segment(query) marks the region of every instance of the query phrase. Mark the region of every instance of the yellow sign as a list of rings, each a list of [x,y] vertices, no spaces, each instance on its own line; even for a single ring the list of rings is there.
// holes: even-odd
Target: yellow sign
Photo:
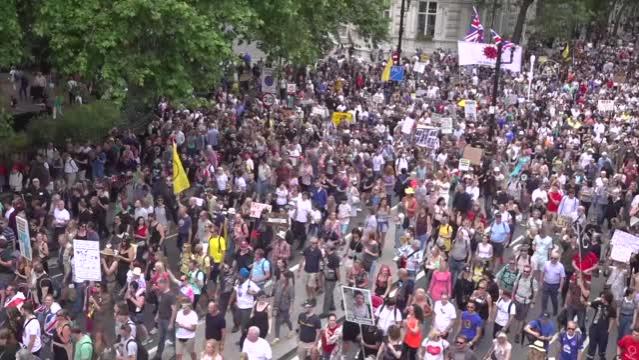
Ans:
[[[572,128],[576,130],[582,127],[582,123],[578,120],[574,119],[571,117],[567,119],[567,121],[568,125],[572,127]]]
[[[456,104],[461,107],[465,107],[466,102],[467,101],[463,99],[461,100]]]
[[[423,54],[420,55],[420,61],[423,62],[427,62],[430,58],[428,54],[423,53]]]
[[[352,122],[353,120],[353,116],[351,113],[345,112],[334,112],[332,115],[332,120],[333,124],[337,127],[344,121]]]

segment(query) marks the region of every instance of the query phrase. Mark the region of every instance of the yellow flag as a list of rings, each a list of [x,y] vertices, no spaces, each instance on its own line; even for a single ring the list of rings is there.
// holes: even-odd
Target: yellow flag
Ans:
[[[386,82],[390,81],[391,71],[393,64],[392,55],[390,56],[388,60],[382,73],[381,80],[385,82]]]
[[[570,52],[569,43],[566,43],[566,44],[563,50],[562,51],[562,58],[566,61],[568,61],[570,57]]]
[[[460,100],[457,104],[457,105],[461,107],[465,107],[466,102],[465,99]]]
[[[173,143],[173,149],[172,153],[173,161],[173,190],[175,194],[178,194],[190,187],[189,181],[180,159],[177,151],[177,147],[175,143]]]

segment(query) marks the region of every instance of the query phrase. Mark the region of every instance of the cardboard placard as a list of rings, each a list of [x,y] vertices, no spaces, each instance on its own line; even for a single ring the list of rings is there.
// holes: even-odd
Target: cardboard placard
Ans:
[[[272,210],[272,206],[270,205],[256,202],[252,202],[251,205],[249,214],[251,218],[259,218],[261,217],[264,210],[266,209],[269,214]]]
[[[375,324],[373,313],[371,294],[370,290],[352,287],[342,286],[342,294],[346,321],[359,324],[374,326]]]
[[[602,112],[611,111],[611,112],[615,110],[614,104],[614,100],[598,100],[598,104],[597,109]]]
[[[464,100],[464,105],[465,115],[466,119],[471,119],[476,120],[477,104],[475,100]]]
[[[95,281],[102,281],[102,276],[100,258],[100,252],[99,248],[100,244],[98,241],[73,239],[73,248],[74,254],[73,258],[74,268],[74,282]]]
[[[610,258],[613,260],[618,261],[624,263],[629,263],[631,256],[632,258],[633,250],[629,248],[622,246],[612,246],[610,254]]]
[[[425,71],[425,69],[426,63],[422,62],[415,62],[415,63],[413,67],[413,71],[418,73],[422,73],[422,75]]]
[[[461,171],[468,171],[471,169],[471,165],[470,160],[462,158],[459,160],[458,169]]]
[[[442,134],[452,134],[453,132],[453,121],[451,117],[442,117],[440,121],[441,125],[440,126]]]
[[[480,148],[476,148],[469,145],[467,145],[464,149],[462,157],[464,159],[468,159],[472,165],[481,165],[481,161],[483,154],[484,150]]]
[[[331,119],[333,123],[336,127],[340,125],[343,122],[352,122],[353,120],[353,116],[351,113],[345,112],[334,112],[332,115]]]
[[[610,241],[610,243],[614,246],[624,247],[630,249],[635,253],[639,253],[639,237],[633,235],[629,233],[619,230],[615,230],[615,231]]]
[[[295,94],[297,91],[297,85],[294,83],[288,83],[287,86],[287,93],[290,94]]]

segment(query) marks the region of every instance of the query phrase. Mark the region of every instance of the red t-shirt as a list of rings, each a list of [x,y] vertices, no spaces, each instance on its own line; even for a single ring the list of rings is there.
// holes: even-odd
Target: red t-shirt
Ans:
[[[620,359],[623,360],[639,360],[639,340],[635,339],[632,335],[626,335],[618,342],[618,346],[620,347],[622,351]]]

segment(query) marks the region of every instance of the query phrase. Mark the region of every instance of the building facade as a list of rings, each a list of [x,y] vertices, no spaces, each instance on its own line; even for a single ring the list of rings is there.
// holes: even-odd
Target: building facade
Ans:
[[[402,46],[404,52],[412,52],[418,48],[426,51],[438,48],[447,48],[456,49],[457,40],[462,40],[469,28],[473,12],[472,7],[476,6],[480,14],[481,21],[485,29],[486,41],[489,41],[491,27],[507,40],[511,36],[514,28],[519,10],[519,0],[486,0],[482,1],[464,0],[405,0],[404,31]],[[392,0],[390,7],[385,14],[389,19],[389,42],[381,47],[387,50],[397,46],[400,23],[401,4],[403,0]],[[527,19],[533,18],[536,6],[536,2],[528,10]],[[524,35],[526,27],[524,25]]]

